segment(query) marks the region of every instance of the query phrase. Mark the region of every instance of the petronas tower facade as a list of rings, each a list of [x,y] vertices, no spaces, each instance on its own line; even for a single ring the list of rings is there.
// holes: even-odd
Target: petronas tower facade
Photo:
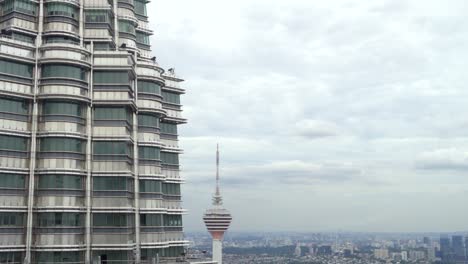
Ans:
[[[184,255],[185,240],[183,235],[180,185],[182,181],[179,171],[178,125],[187,122],[181,115],[180,95],[185,93],[180,84],[183,80],[177,77],[173,69],[165,70],[156,64],[156,58],[151,55],[149,39],[152,32],[149,28],[145,0],[1,0],[0,5],[1,13],[0,64],[0,263],[167,263],[174,262]]]

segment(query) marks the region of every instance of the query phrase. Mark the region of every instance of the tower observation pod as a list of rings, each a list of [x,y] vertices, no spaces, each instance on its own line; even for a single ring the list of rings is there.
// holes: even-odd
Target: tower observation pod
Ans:
[[[213,261],[215,261],[219,264],[222,264],[222,242],[224,234],[227,231],[232,220],[232,217],[229,211],[223,207],[222,202],[222,197],[220,192],[219,183],[219,148],[217,145],[216,160],[216,190],[212,200],[213,202],[213,206],[205,212],[203,219],[208,231],[211,234],[213,241],[212,249]]]

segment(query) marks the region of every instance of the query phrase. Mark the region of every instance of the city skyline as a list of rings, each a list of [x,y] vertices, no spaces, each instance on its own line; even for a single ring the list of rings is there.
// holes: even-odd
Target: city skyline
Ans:
[[[468,229],[468,213],[461,209],[467,201],[468,181],[464,175],[468,167],[468,141],[466,137],[466,119],[463,114],[468,91],[465,87],[467,79],[462,70],[466,64],[466,7],[463,1],[329,1],[320,3],[315,1],[238,1],[226,3],[203,1],[154,2],[149,4],[149,10],[156,15],[150,22],[159,29],[154,48],[161,63],[172,62],[187,80],[192,92],[184,98],[184,113],[191,121],[181,129],[181,145],[186,149],[183,159],[186,178],[184,205],[190,212],[184,218],[187,230],[204,230],[201,209],[210,205],[211,181],[214,169],[212,149],[218,141],[227,154],[223,157],[222,182],[226,205],[236,217],[230,231],[268,231],[275,230],[319,231],[328,230],[417,232],[422,231],[462,231]]]

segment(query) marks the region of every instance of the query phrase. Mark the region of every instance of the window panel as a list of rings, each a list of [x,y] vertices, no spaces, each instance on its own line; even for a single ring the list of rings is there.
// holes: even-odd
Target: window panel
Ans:
[[[52,3],[47,3],[47,16],[63,16],[78,19],[78,11],[76,7],[65,3],[54,2]]]
[[[146,7],[146,2],[142,1],[135,0],[134,3],[135,9],[135,13],[139,15],[146,16],[147,16]]]
[[[96,141],[94,142],[93,143],[93,154],[96,155],[122,155],[133,156],[133,149],[132,145],[124,141]]]
[[[38,189],[63,189],[80,190],[84,190],[83,181],[83,177],[78,175],[73,175],[53,174],[48,175],[39,175],[38,185]]]
[[[159,117],[154,115],[142,114],[138,114],[138,126],[147,127],[159,128]]]
[[[140,180],[140,182],[139,186],[140,190],[138,190],[142,193],[161,193],[162,187],[161,181],[147,180]]]
[[[161,152],[161,162],[162,164],[177,165],[179,164],[179,160],[178,155],[177,153],[173,153]]]
[[[0,226],[3,227],[9,227],[7,226],[14,227],[21,227],[25,225],[25,220],[26,216],[25,213],[11,212],[0,212]]]
[[[73,138],[57,137],[49,137],[45,138],[42,138],[40,142],[40,151],[43,152],[71,152],[84,153],[85,149],[85,144],[82,140]]]
[[[82,111],[82,107],[81,105],[77,103],[67,102],[45,101],[43,105],[43,114],[46,115],[64,115],[82,117],[83,115]]]
[[[25,182],[26,176],[21,174],[0,173],[0,188],[25,189]]]
[[[138,147],[139,155],[139,159],[154,160],[159,160],[160,158],[160,148],[156,147],[148,147],[144,146],[146,147]]]
[[[0,149],[2,150],[23,151],[27,151],[28,149],[28,145],[29,139],[27,138],[14,136],[0,135]]]
[[[161,86],[153,82],[143,81],[138,81],[138,93],[148,93],[161,95]]]
[[[59,212],[54,212],[50,213],[37,213],[35,219],[35,224],[40,227],[78,227],[84,225],[84,215],[79,213]]]
[[[33,72],[33,67],[32,65],[15,62],[10,61],[6,60],[0,59],[0,72],[2,73],[15,75],[30,78],[32,78]]]
[[[27,0],[5,0],[3,4],[3,14],[6,14],[10,12],[15,11],[28,14],[31,15],[36,15],[38,6],[35,2]]]
[[[145,44],[146,45],[150,45],[150,40],[149,35],[141,32],[136,32],[136,39],[137,43]]]
[[[142,226],[161,227],[163,224],[163,215],[159,214],[141,214],[140,217],[140,225]]]
[[[23,252],[15,252],[12,251],[8,252],[0,252],[0,263],[21,263],[23,258],[22,253]]]
[[[177,135],[177,126],[176,124],[160,122],[161,133]]]
[[[0,98],[0,112],[1,112],[26,115],[29,113],[29,106],[28,101],[9,98]]]
[[[180,94],[171,92],[164,91],[162,92],[163,100],[166,102],[176,104],[180,104]]]
[[[44,264],[47,263],[82,263],[83,257],[83,253],[79,251],[71,251],[67,250],[69,251],[60,251],[54,252],[44,251],[40,251],[35,253],[36,263]]]
[[[34,43],[35,39],[34,37],[27,35],[14,32],[13,31],[11,35],[13,39],[24,42],[30,43]]]
[[[42,68],[42,77],[45,78],[55,77],[58,78],[69,78],[83,80],[83,82],[86,78],[86,71],[82,68],[68,65],[64,65],[58,64],[60,65],[44,65]]]
[[[182,226],[182,216],[180,215],[164,215],[164,226],[166,226],[173,227]]]
[[[162,186],[162,190],[164,195],[181,195],[180,186],[180,184],[170,183],[163,183]]]
[[[130,79],[129,73],[126,71],[95,71],[93,75],[93,80],[94,84],[129,84],[131,80]]]
[[[129,21],[123,20],[119,20],[118,23],[119,32],[122,32],[131,34],[135,35],[135,27],[134,23],[133,23]]]
[[[85,22],[90,23],[106,23],[111,22],[110,13],[108,10],[89,10],[85,11]]]
[[[129,215],[120,213],[94,213],[93,216],[93,226],[96,227],[119,227],[132,226],[133,224]]]
[[[93,190],[96,191],[132,191],[132,184],[131,184],[133,180],[125,177],[93,177]]]
[[[75,39],[67,37],[61,36],[52,36],[45,38],[45,43],[63,43],[79,45],[79,41],[78,41]]]
[[[134,123],[133,122],[133,111],[130,109],[126,107],[97,107],[95,108],[94,109],[94,120],[122,120],[126,121],[130,124]]]

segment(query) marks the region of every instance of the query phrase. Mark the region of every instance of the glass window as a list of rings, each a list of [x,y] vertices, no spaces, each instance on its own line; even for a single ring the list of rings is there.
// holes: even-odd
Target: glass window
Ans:
[[[11,226],[12,227],[21,227],[25,225],[26,216],[25,213],[11,212],[0,212],[0,226],[3,227]]]
[[[25,189],[25,182],[26,176],[24,175],[18,174],[0,173],[0,188]]]
[[[144,1],[135,0],[134,3],[135,9],[135,13],[139,15],[146,16],[147,16],[146,7],[146,2]]]
[[[134,23],[129,21],[123,20],[119,20],[118,23],[119,32],[127,33],[135,35],[135,27]]]
[[[140,180],[140,182],[139,186],[140,190],[139,191],[143,193],[161,193],[162,187],[161,181],[149,180]]]
[[[65,3],[55,2],[51,2],[53,3],[47,3],[47,16],[63,16],[78,19],[78,10],[75,6]]]
[[[164,215],[164,226],[166,226],[173,227],[182,226],[182,216],[180,215]]]
[[[173,246],[175,247],[164,248],[163,251],[163,257],[169,257],[173,258],[176,257],[180,257],[184,251],[184,247],[178,246]]]
[[[93,251],[93,254],[97,260],[98,255],[99,256],[103,257],[104,255],[109,264],[115,263],[116,264],[120,263],[121,264],[125,263],[129,263],[130,256],[129,251],[112,250],[110,251]]]
[[[86,10],[85,13],[85,22],[90,23],[107,23],[112,21],[110,17],[110,12],[107,10]]]
[[[61,263],[59,264],[66,263],[74,264],[77,263],[82,263],[83,259],[83,253],[79,251],[71,251],[67,250],[69,251],[58,251],[54,252],[44,251],[40,251],[35,253],[36,262],[34,262],[40,264],[53,263]]]
[[[84,225],[84,215],[79,213],[63,212],[54,212],[50,213],[37,213],[36,215],[35,224],[40,227],[78,227]]]
[[[28,14],[31,15],[36,15],[37,13],[37,9],[38,5],[35,2],[27,0],[5,0],[3,4],[3,14],[6,14],[10,12],[15,11]]]
[[[161,95],[161,86],[153,82],[143,81],[138,81],[138,92],[141,93],[148,93]]]
[[[83,82],[86,78],[86,73],[85,69],[79,67],[67,65],[46,65],[42,66],[42,77],[45,78],[55,77],[58,78],[69,78],[83,80]]]
[[[84,153],[85,151],[85,143],[81,139],[61,137],[48,137],[46,138],[42,138],[40,142],[40,151],[43,152],[71,152]]]
[[[12,38],[19,41],[30,43],[34,43],[35,39],[36,38],[28,35],[27,35],[19,33],[13,32],[12,33]]]
[[[94,84],[124,84],[128,85],[131,82],[129,74],[127,71],[95,71],[93,75],[93,80]]]
[[[93,216],[93,226],[96,227],[106,227],[104,226],[111,227],[119,227],[132,226],[132,224],[130,216],[126,214],[120,213],[94,213]]]
[[[93,154],[96,155],[122,155],[133,156],[133,146],[127,142],[123,141],[96,141],[94,142],[93,143]]]
[[[170,134],[177,135],[177,126],[176,124],[160,122],[161,133],[168,134]]]
[[[172,183],[164,183],[163,182],[162,187],[163,194],[168,195],[181,195],[180,186],[180,184]]]
[[[38,189],[63,189],[80,190],[84,189],[82,176],[76,175],[51,174],[49,175],[39,175],[38,185]]]
[[[161,152],[161,162],[162,164],[177,165],[179,164],[179,160],[178,155],[177,153],[173,153]]]
[[[1,112],[26,115],[29,113],[29,105],[27,100],[16,99],[8,98],[0,98],[0,112]]]
[[[163,215],[159,214],[141,214],[140,217],[140,222],[141,226],[145,226],[158,227],[162,226],[163,222]]]
[[[149,35],[141,32],[136,32],[136,42],[139,43],[147,45],[150,45],[150,42]]]
[[[150,147],[144,146],[146,147],[138,147],[139,157],[139,159],[152,160],[159,160],[160,158],[160,148],[156,147]]]
[[[131,179],[129,179],[125,177],[93,177],[93,190],[96,191],[132,191],[131,188],[132,184],[131,183]]]
[[[0,59],[0,72],[2,73],[15,75],[30,78],[32,78],[33,72],[33,67],[32,65],[15,62],[10,61],[6,60]]]
[[[164,91],[162,92],[163,100],[166,102],[176,104],[180,104],[180,94],[171,92]]]
[[[23,259],[22,252],[0,252],[0,263],[21,263]]]
[[[118,120],[122,121],[122,120],[126,121],[130,124],[134,123],[133,122],[133,112],[130,108],[124,107],[98,107],[94,108],[94,120],[101,120],[99,121],[108,120]]]
[[[159,128],[159,117],[154,115],[142,114],[138,114],[138,126],[147,127]]]
[[[23,151],[27,151],[28,149],[28,142],[29,142],[28,138],[14,136],[0,135],[0,149],[2,150]]]
[[[46,115],[61,115],[74,116],[81,117],[83,116],[82,109],[81,105],[79,103],[65,102],[49,101],[45,101],[43,105],[43,114]]]
[[[64,36],[52,36],[45,38],[45,43],[65,43],[70,44],[79,45],[79,41],[73,38],[71,38]]]

